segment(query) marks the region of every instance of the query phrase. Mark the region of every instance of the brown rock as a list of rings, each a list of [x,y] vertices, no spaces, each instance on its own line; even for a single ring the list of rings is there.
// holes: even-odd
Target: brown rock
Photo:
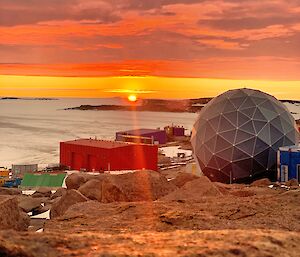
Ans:
[[[68,190],[69,189],[76,189],[76,190],[87,181],[86,177],[82,174],[78,173],[73,173],[67,177],[65,181]]]
[[[128,201],[149,201],[156,200],[161,197],[168,194],[178,188],[173,184],[168,182],[166,178],[157,172],[145,170],[141,170],[133,173],[129,173],[120,175],[107,177],[107,179],[121,191],[126,197]]]
[[[88,198],[92,200],[96,200],[100,202],[101,202],[102,198],[102,181],[97,179],[94,179],[87,181],[85,184],[81,185],[78,191]]]
[[[129,200],[126,195],[119,187],[112,183],[109,179],[106,179],[102,181],[102,191],[101,202],[105,203],[116,202],[120,202],[129,201]]]
[[[261,186],[263,187],[271,185],[273,183],[267,178],[262,178],[264,179],[260,179],[255,181],[251,183],[251,186],[255,186],[259,187]]]
[[[7,196],[1,196],[0,199],[0,230],[6,229],[23,230],[27,230],[30,220],[27,214],[19,210],[18,205],[17,199],[15,197]]]
[[[138,171],[133,173],[129,173],[120,175],[108,175],[108,174],[96,176],[84,184],[78,189],[81,193],[87,197],[92,200],[96,200],[100,202],[106,203],[118,201],[150,201],[155,200],[173,191],[178,188],[173,184],[168,182],[165,177],[157,172],[153,171],[148,171]]]
[[[51,199],[45,202],[45,205],[51,205],[56,202],[60,200],[61,199],[61,195],[60,197],[57,197],[53,199]]]
[[[35,198],[46,197],[50,197],[52,194],[51,190],[47,188],[40,188],[32,194],[32,197]]]
[[[18,199],[19,203],[18,205],[24,212],[29,213],[27,212],[32,212],[33,210],[38,208],[42,206],[40,205],[45,202],[48,199],[46,198],[33,198],[29,196],[25,197],[23,197]]]
[[[167,164],[167,165],[171,164],[171,158],[169,157],[167,157],[163,155],[158,155],[158,163],[161,164]]]
[[[43,213],[49,210],[50,210],[51,206],[52,205],[44,205],[46,206],[41,206],[36,209],[33,210],[32,214],[33,216],[36,215]]]
[[[199,176],[194,175],[194,174],[182,172],[180,172],[176,177],[176,178],[172,180],[172,183],[176,185],[177,187],[181,187],[186,183],[188,182],[199,178]]]
[[[60,197],[64,195],[66,193],[67,189],[65,188],[58,188],[56,192],[55,193],[51,195],[50,199],[52,200],[58,197]]]
[[[18,195],[22,194],[22,191],[20,189],[14,188],[10,188],[0,187],[0,195]]]
[[[50,212],[50,217],[53,218],[57,217],[58,216],[63,215],[68,208],[73,205],[80,202],[88,201],[89,199],[82,194],[78,191],[73,189],[69,190],[59,199],[59,200],[52,204],[52,206]]]
[[[299,185],[299,183],[297,179],[292,179],[288,181],[285,183],[286,186],[291,187],[291,186],[298,187]]]
[[[161,200],[173,201],[174,200],[178,201],[179,200],[197,200],[203,198],[201,197],[214,196],[219,196],[223,195],[219,189],[205,176],[202,176],[195,180],[188,182],[182,187],[171,193],[161,198]]]

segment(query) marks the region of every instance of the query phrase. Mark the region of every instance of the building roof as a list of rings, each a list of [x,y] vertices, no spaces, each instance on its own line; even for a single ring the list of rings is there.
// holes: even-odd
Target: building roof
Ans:
[[[77,145],[86,146],[103,148],[110,149],[122,147],[130,145],[132,145],[132,143],[123,142],[115,141],[102,140],[92,139],[75,139],[77,140],[67,141],[62,143]]]
[[[119,134],[123,134],[138,135],[142,135],[149,134],[153,133],[164,132],[164,130],[154,129],[147,129],[141,128],[143,129],[137,129],[125,131],[117,132]]]

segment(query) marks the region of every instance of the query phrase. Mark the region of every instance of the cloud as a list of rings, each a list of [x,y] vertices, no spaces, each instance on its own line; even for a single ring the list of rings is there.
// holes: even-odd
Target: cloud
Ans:
[[[109,23],[118,21],[120,18],[114,11],[113,6],[106,1],[91,1],[65,0],[60,1],[56,0],[28,0],[24,1],[16,0],[0,0],[0,26],[14,26],[19,25],[34,24],[45,21],[68,20],[74,20],[78,21],[86,19],[93,19],[98,20],[99,23]]]
[[[273,1],[243,0],[79,0],[0,0],[0,54],[3,64],[0,72],[42,75],[75,76],[178,76],[255,77],[263,77],[263,71],[268,78],[272,75],[277,78],[284,77],[283,70],[292,78],[299,76],[298,72],[300,55],[299,47],[300,31],[300,13],[299,0],[279,0]],[[255,71],[255,65],[251,62],[258,62],[259,71]],[[289,70],[281,69],[279,64],[284,64]],[[273,73],[272,65],[276,66],[277,74]]]
[[[168,5],[181,4],[186,4],[184,5],[191,4],[195,4],[207,1],[208,0],[120,0],[122,8],[127,9],[136,10],[134,9],[142,10],[159,9],[163,7]]]
[[[2,74],[9,75],[17,74],[22,75],[36,75],[59,76],[82,77],[121,77],[125,76],[142,77],[154,76],[167,77],[180,77],[236,79],[277,80],[300,80],[299,74],[300,66],[300,60],[296,58],[276,58],[268,56],[260,56],[258,57],[224,57],[204,58],[200,60],[193,60],[188,62],[184,60],[179,60],[175,61],[169,60],[149,60],[145,61],[139,60],[126,60],[107,63],[102,63],[60,64],[0,64],[0,69]]]
[[[263,18],[255,17],[233,18],[222,19],[200,20],[199,23],[201,25],[208,25],[219,29],[226,30],[230,30],[236,31],[234,30],[252,29],[256,29],[263,28],[274,25],[280,25],[282,24],[287,25],[300,22],[300,16],[296,15],[295,16],[283,17],[279,16],[267,17]]]

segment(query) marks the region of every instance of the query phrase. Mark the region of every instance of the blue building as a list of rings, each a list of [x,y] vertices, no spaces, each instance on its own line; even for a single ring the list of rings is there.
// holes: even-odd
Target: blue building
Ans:
[[[285,182],[291,179],[296,179],[300,182],[300,146],[289,146],[285,147],[280,147],[278,153],[278,180],[281,182]]]

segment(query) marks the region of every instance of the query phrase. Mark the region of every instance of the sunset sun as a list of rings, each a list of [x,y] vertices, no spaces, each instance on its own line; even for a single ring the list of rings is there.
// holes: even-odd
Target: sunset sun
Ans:
[[[132,94],[128,96],[128,101],[132,102],[136,102],[137,100],[137,96],[133,94]]]

